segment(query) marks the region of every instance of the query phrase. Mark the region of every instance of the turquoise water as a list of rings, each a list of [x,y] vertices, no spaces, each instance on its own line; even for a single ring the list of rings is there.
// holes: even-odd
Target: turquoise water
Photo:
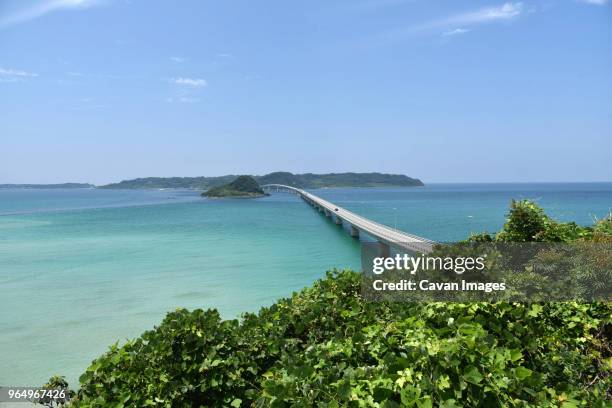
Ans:
[[[530,199],[538,202],[548,214],[561,221],[573,221],[585,225],[591,225],[595,219],[605,217],[612,209],[612,183],[549,183],[509,184],[433,184],[422,188],[346,189],[320,189],[314,193],[346,208],[391,226],[397,225],[399,229],[438,241],[451,241],[462,240],[472,232],[497,232],[503,225],[510,201],[514,199]]]
[[[359,267],[359,243],[293,195],[279,194],[256,200],[207,200],[190,191],[32,190],[0,190],[0,385],[31,386],[41,384],[54,373],[66,375],[72,385],[86,366],[112,343],[136,336],[160,322],[166,312],[176,308],[218,308],[224,317],[234,317],[245,311],[253,311],[312,283],[332,267]],[[593,218],[606,216],[612,206],[612,183],[593,184],[463,185],[434,185],[423,188],[329,189],[317,190],[316,194],[356,212],[397,228],[440,241],[463,239],[470,231],[495,230],[502,226],[510,198],[535,198],[556,218],[590,224]]]

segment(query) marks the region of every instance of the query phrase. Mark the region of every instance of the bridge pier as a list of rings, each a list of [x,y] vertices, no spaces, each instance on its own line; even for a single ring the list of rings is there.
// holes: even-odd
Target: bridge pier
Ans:
[[[359,231],[355,226],[351,225],[350,228],[350,233],[351,237],[359,239]]]
[[[342,219],[337,216],[335,218],[335,224],[338,225],[342,225]]]
[[[380,257],[384,257],[386,258],[390,256],[390,246],[387,244],[380,241],[378,241],[378,256]]]
[[[329,218],[331,218],[331,212],[329,210],[325,210],[325,216]]]

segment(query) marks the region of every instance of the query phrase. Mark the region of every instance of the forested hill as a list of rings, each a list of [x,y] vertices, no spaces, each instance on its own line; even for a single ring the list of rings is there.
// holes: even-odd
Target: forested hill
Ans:
[[[268,184],[283,184],[301,188],[344,187],[369,187],[402,186],[406,187],[415,186],[423,186],[422,182],[418,179],[408,177],[404,175],[400,175],[377,173],[340,173],[318,174],[309,173],[303,174],[295,174],[288,172],[276,172],[265,175],[252,177],[261,185]],[[163,178],[157,177],[133,179],[98,187],[108,189],[157,189],[161,188],[176,189],[195,189],[204,190],[229,183],[236,179],[236,175],[213,177],[177,177]]]
[[[228,184],[220,186],[214,187],[203,193],[202,196],[214,198],[230,197],[231,198],[255,198],[267,195],[253,178],[249,176],[244,175],[237,178],[237,179]]]
[[[235,175],[226,175],[228,176],[208,177],[171,177],[165,178],[157,177],[139,178],[96,187],[98,188],[107,189],[157,189],[161,188],[176,189],[191,189],[206,190],[210,188],[227,184],[239,177]]]
[[[394,186],[423,186],[423,183],[418,179],[411,178],[403,175],[376,173],[340,173],[318,174],[309,173],[303,174],[294,174],[287,172],[276,172],[257,177],[256,178],[260,185],[269,184],[283,184],[303,188],[340,187],[371,187]]]

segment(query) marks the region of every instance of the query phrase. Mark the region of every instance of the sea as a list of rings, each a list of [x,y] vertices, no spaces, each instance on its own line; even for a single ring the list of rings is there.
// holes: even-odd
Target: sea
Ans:
[[[51,375],[65,375],[73,388],[78,388],[78,377],[94,359],[115,343],[123,343],[160,323],[167,312],[179,308],[215,308],[226,318],[236,318],[246,312],[253,312],[314,282],[331,269],[360,268],[360,243],[296,196],[285,192],[258,199],[205,199],[196,191],[171,190],[35,189],[0,189],[0,386],[41,386]],[[587,225],[609,214],[612,208],[612,183],[538,184],[437,184],[408,188],[331,188],[314,190],[313,193],[359,214],[401,230],[438,241],[464,240],[471,232],[498,231],[504,223],[511,199],[531,199],[536,201],[555,219]]]

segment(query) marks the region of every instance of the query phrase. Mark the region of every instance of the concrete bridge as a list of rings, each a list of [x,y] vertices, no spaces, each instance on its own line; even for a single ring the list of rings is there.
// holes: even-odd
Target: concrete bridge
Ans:
[[[379,254],[382,256],[389,256],[390,248],[393,247],[401,252],[407,252],[413,254],[418,252],[427,254],[432,251],[435,242],[430,240],[395,229],[358,215],[321,198],[304,190],[295,187],[279,184],[269,184],[261,186],[263,189],[270,192],[285,192],[297,194],[306,202],[339,225],[346,225],[351,235],[356,238],[359,238],[360,234],[364,233],[375,239],[379,245]]]

